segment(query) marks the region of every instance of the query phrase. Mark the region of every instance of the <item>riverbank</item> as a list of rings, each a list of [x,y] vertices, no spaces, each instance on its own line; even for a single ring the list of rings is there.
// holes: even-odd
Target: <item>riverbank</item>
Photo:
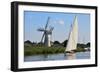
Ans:
[[[25,46],[24,44],[24,56],[35,55],[45,54],[43,55],[47,54],[51,54],[64,53],[65,51],[65,47],[61,46],[57,46],[53,47],[55,46],[50,47],[40,46]],[[76,48],[78,49],[74,51],[76,52],[82,52],[86,51],[82,48]]]

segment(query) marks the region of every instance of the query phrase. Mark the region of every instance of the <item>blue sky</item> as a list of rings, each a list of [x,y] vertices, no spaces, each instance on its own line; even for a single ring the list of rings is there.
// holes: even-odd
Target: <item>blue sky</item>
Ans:
[[[43,32],[40,32],[36,30],[39,28],[44,28],[46,24],[48,17],[50,17],[49,23],[49,27],[48,28],[51,26],[55,28],[54,29],[52,33],[52,41],[57,41],[62,42],[67,39],[68,39],[69,32],[71,28],[71,23],[72,25],[75,16],[77,16],[78,20],[78,30],[79,30],[78,34],[79,32],[78,37],[78,42],[83,43],[83,42],[85,43],[90,42],[90,15],[88,14],[84,14],[76,13],[78,14],[74,13],[67,13],[51,12],[40,12],[28,11],[24,11],[24,41],[29,40],[33,42],[33,41],[36,42],[40,42]]]

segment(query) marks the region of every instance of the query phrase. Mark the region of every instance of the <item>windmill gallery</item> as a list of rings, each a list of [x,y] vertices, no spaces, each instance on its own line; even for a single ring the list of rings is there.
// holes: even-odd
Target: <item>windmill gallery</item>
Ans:
[[[46,28],[38,28],[36,31],[43,33],[42,36],[42,37],[39,43],[35,43],[33,42],[32,44],[32,42],[28,40],[24,42],[24,55],[26,56],[37,55],[41,54],[39,55],[43,54],[47,55],[48,54],[56,54],[61,53],[65,54],[69,53],[74,54],[72,53],[79,52],[90,51],[90,49],[83,49],[86,48],[90,47],[90,45],[88,42],[86,45],[82,44],[79,44],[77,43],[78,39],[78,18],[79,17],[75,16],[73,21],[73,25],[72,23],[71,28],[69,34],[68,40],[65,40],[65,41],[61,43],[57,41],[53,42],[52,43],[51,37],[53,33],[54,27],[47,28],[49,27],[49,22],[50,18],[49,16],[46,22],[45,27]]]

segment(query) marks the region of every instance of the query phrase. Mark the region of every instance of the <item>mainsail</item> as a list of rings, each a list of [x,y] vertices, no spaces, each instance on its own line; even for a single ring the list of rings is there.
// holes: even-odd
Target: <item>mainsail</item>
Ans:
[[[76,50],[78,38],[78,25],[77,16],[75,16],[75,18],[71,28],[70,34],[69,35],[67,44],[65,52],[69,51]]]

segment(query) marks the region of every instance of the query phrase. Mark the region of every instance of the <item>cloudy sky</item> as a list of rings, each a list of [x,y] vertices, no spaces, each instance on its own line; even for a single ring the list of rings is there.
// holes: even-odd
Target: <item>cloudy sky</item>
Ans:
[[[67,39],[68,39],[69,32],[71,28],[71,23],[72,25],[75,16],[77,16],[78,20],[78,30],[79,30],[78,34],[79,32],[78,37],[78,42],[84,43],[82,42],[86,43],[90,41],[90,15],[88,14],[84,14],[76,13],[78,14],[74,13],[63,13],[51,12],[53,13],[49,12],[38,12],[28,11],[24,11],[24,28],[25,26],[24,31],[24,36],[25,34],[24,39],[24,41],[29,40],[33,42],[33,41],[36,42],[40,42],[41,38],[43,34],[43,32],[40,32],[36,30],[39,28],[44,28],[47,22],[48,17],[50,17],[49,23],[48,26],[48,30],[50,26],[51,28],[51,26],[55,28],[54,29],[52,33],[52,41],[57,41],[62,42]]]

